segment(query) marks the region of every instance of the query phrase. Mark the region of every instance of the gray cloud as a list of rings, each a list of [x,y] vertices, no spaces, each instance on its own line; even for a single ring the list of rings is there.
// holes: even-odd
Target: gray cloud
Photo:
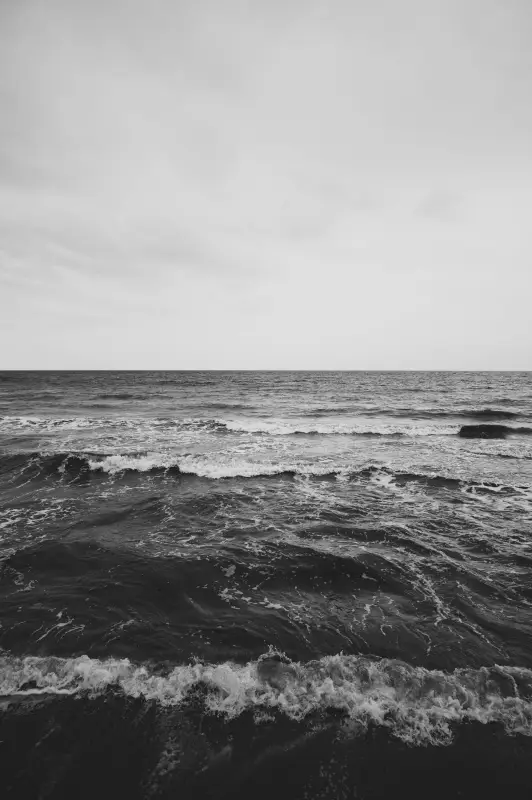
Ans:
[[[0,366],[115,367],[531,367],[532,335],[522,321],[530,291],[532,183],[531,8],[524,0],[363,0],[330,2],[173,2],[169,0],[23,0],[0,6],[0,282],[5,298],[3,327],[11,332],[0,344]]]

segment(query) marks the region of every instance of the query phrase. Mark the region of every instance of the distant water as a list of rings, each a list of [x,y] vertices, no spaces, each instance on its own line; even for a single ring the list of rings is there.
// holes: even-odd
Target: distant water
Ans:
[[[0,796],[23,798],[119,797],[136,798],[384,798],[399,797],[532,797],[532,373],[262,372],[87,372],[83,373],[0,373]],[[464,425],[503,425],[501,439],[459,437]]]

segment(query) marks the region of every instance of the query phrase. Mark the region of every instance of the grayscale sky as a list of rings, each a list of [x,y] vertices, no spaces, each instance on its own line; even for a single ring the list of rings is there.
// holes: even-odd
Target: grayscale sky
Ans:
[[[528,0],[33,0],[0,0],[0,368],[119,368],[532,369],[532,3]]]

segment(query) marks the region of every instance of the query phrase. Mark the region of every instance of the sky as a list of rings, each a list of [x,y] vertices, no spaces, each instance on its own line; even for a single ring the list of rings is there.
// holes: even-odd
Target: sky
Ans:
[[[526,0],[35,0],[0,0],[0,369],[532,369],[532,2]]]

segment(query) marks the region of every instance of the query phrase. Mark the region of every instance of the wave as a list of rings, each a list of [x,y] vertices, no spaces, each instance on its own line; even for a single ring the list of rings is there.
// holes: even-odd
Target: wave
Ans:
[[[497,424],[498,425],[480,424],[478,425],[470,425],[462,426],[459,431],[459,436],[463,438],[498,439],[503,439],[510,435],[532,435],[532,428],[527,426],[513,427]]]
[[[396,437],[456,436],[463,427],[491,427],[504,429],[507,434],[532,434],[532,428],[524,426],[496,425],[492,426],[462,426],[456,423],[425,425],[414,424],[368,423],[306,423],[288,422],[280,420],[248,420],[231,421],[213,420],[210,424],[215,424],[218,430],[226,430],[236,432],[277,436],[288,435],[337,435],[379,437],[387,436]]]
[[[378,413],[395,416],[401,416],[415,418],[450,418],[463,417],[484,420],[507,420],[527,416],[519,411],[513,411],[504,409],[484,408],[454,408],[450,407],[446,409],[423,408],[413,409],[406,409],[386,411],[379,411]]]
[[[18,416],[2,416],[0,420],[0,428],[14,433],[20,432],[50,433],[62,430],[66,431],[91,428],[117,428],[149,433],[158,430],[171,429],[177,431],[217,433],[221,434],[236,433],[254,435],[285,436],[302,436],[333,435],[375,437],[407,437],[452,436],[459,434],[463,429],[497,429],[507,435],[513,434],[532,435],[532,427],[523,426],[495,425],[461,426],[457,424],[409,424],[375,423],[292,422],[279,419],[265,420],[252,419],[242,420],[226,420],[215,418],[192,418],[176,419],[163,417],[153,418],[131,417],[78,417],[50,418]]]
[[[28,416],[2,416],[0,419],[0,427],[9,430],[33,430],[38,431],[45,430],[49,431],[63,428],[66,429],[75,429],[88,427],[96,422],[96,420],[84,417],[54,418],[47,418]]]
[[[392,416],[416,419],[455,419],[459,418],[485,420],[486,421],[509,420],[524,418],[528,418],[528,414],[517,411],[487,408],[474,409],[468,408],[456,408],[451,407],[444,409],[423,408],[383,411],[379,410],[377,413]]]
[[[385,476],[399,484],[415,482],[442,488],[455,488],[467,486],[514,490],[526,489],[526,486],[511,486],[488,481],[477,481],[457,476],[442,475],[432,471],[422,472],[413,472],[407,469],[402,470],[376,464],[334,466],[328,461],[320,463],[299,461],[275,463],[254,462],[243,459],[217,459],[214,454],[196,455],[141,451],[118,453],[80,452],[48,452],[16,453],[0,455],[0,475],[18,474],[25,479],[44,478],[55,476],[73,479],[99,473],[115,476],[128,472],[162,474],[177,476],[190,476],[215,480],[229,478],[279,477],[334,478],[371,478]],[[489,453],[502,456],[507,454]]]
[[[204,376],[198,376],[192,377],[181,374],[173,378],[165,378],[155,381],[156,385],[169,386],[175,386],[180,389],[184,388],[197,387],[212,386],[217,384],[219,379],[217,378],[208,378]]]
[[[16,417],[0,416],[0,428],[13,432],[23,432],[48,433],[62,430],[66,431],[91,428],[117,428],[143,430],[171,428],[177,431],[197,432],[201,431],[224,434],[234,433],[277,436],[300,435],[337,435],[373,437],[378,436],[427,436],[456,435],[459,429],[458,425],[419,426],[413,425],[334,423],[292,423],[279,420],[254,420],[230,421],[214,418],[192,418],[178,419],[162,418],[108,417],[104,418],[74,417],[64,418]]]
[[[94,452],[60,452],[56,453],[35,452],[5,455],[0,457],[0,474],[19,473],[25,480],[33,478],[44,478],[55,475],[73,479],[87,476],[91,473],[105,473],[112,476],[127,472],[148,473],[160,473],[193,476],[212,479],[264,477],[275,476],[314,475],[318,476],[333,475],[345,471],[341,468],[333,468],[330,464],[320,465],[299,463],[287,464],[273,464],[255,463],[244,459],[224,461],[211,456],[193,456],[154,452],[138,452],[106,454]]]
[[[302,417],[315,418],[345,414],[365,416],[380,416],[409,419],[454,419],[458,417],[476,418],[489,420],[510,419],[527,416],[519,411],[512,411],[504,409],[482,408],[477,409],[449,407],[445,409],[427,407],[388,408],[374,405],[357,405],[340,407],[333,406],[311,409],[301,414]]]
[[[323,423],[311,424],[286,422],[281,420],[262,421],[254,420],[225,422],[218,420],[218,424],[224,426],[229,431],[253,434],[261,434],[278,436],[285,435],[338,435],[361,436],[431,436],[454,435],[459,431],[459,425],[436,426],[406,425],[354,423]]]
[[[300,722],[317,714],[343,714],[354,732],[363,733],[371,725],[387,728],[393,736],[413,745],[447,745],[452,743],[455,725],[465,722],[500,723],[508,734],[532,736],[532,670],[513,666],[496,666],[477,669],[457,669],[451,672],[414,667],[402,661],[340,654],[305,663],[293,662],[272,650],[259,659],[242,665],[231,662],[216,664],[198,662],[173,666],[164,672],[147,664],[136,665],[127,659],[98,660],[83,656],[77,658],[0,656],[0,693],[3,697],[45,695],[98,695],[112,688],[130,697],[154,701],[164,707],[181,705],[199,691],[205,712],[233,719],[248,711],[271,711]]]
[[[0,421],[0,428],[12,432],[54,432],[64,430],[66,431],[91,428],[110,428],[131,429],[137,431],[144,429],[148,432],[154,429],[172,428],[176,430],[195,431],[201,430],[226,432],[230,429],[226,423],[217,419],[192,418],[178,419],[162,417],[151,418],[139,417],[64,417],[60,418],[24,416],[1,416]]]
[[[96,399],[113,400],[144,400],[153,395],[153,393],[147,394],[120,393],[119,393],[104,393],[96,395]]]
[[[369,408],[357,406],[345,406],[341,407],[335,406],[328,406],[324,407],[319,407],[311,409],[299,415],[303,417],[316,417],[343,414],[354,414],[363,412],[365,414],[369,410],[374,410],[374,407]]]
[[[482,409],[472,410],[469,411],[465,410],[458,412],[460,415],[473,417],[481,419],[509,419],[521,416],[520,412],[497,409],[486,408]]]
[[[215,402],[209,402],[203,404],[203,408],[208,408],[220,410],[229,410],[233,411],[246,410],[252,410],[256,409],[256,406],[247,404],[239,403]]]
[[[76,478],[90,473],[99,471],[111,474],[116,474],[128,471],[143,472],[167,472],[173,469],[179,473],[177,457],[163,453],[151,454],[144,452],[138,452],[118,454],[104,454],[96,452],[59,452],[53,453],[39,452],[10,454],[0,457],[0,474],[6,474],[12,472],[17,472],[25,478],[44,478],[56,475],[72,478]]]

